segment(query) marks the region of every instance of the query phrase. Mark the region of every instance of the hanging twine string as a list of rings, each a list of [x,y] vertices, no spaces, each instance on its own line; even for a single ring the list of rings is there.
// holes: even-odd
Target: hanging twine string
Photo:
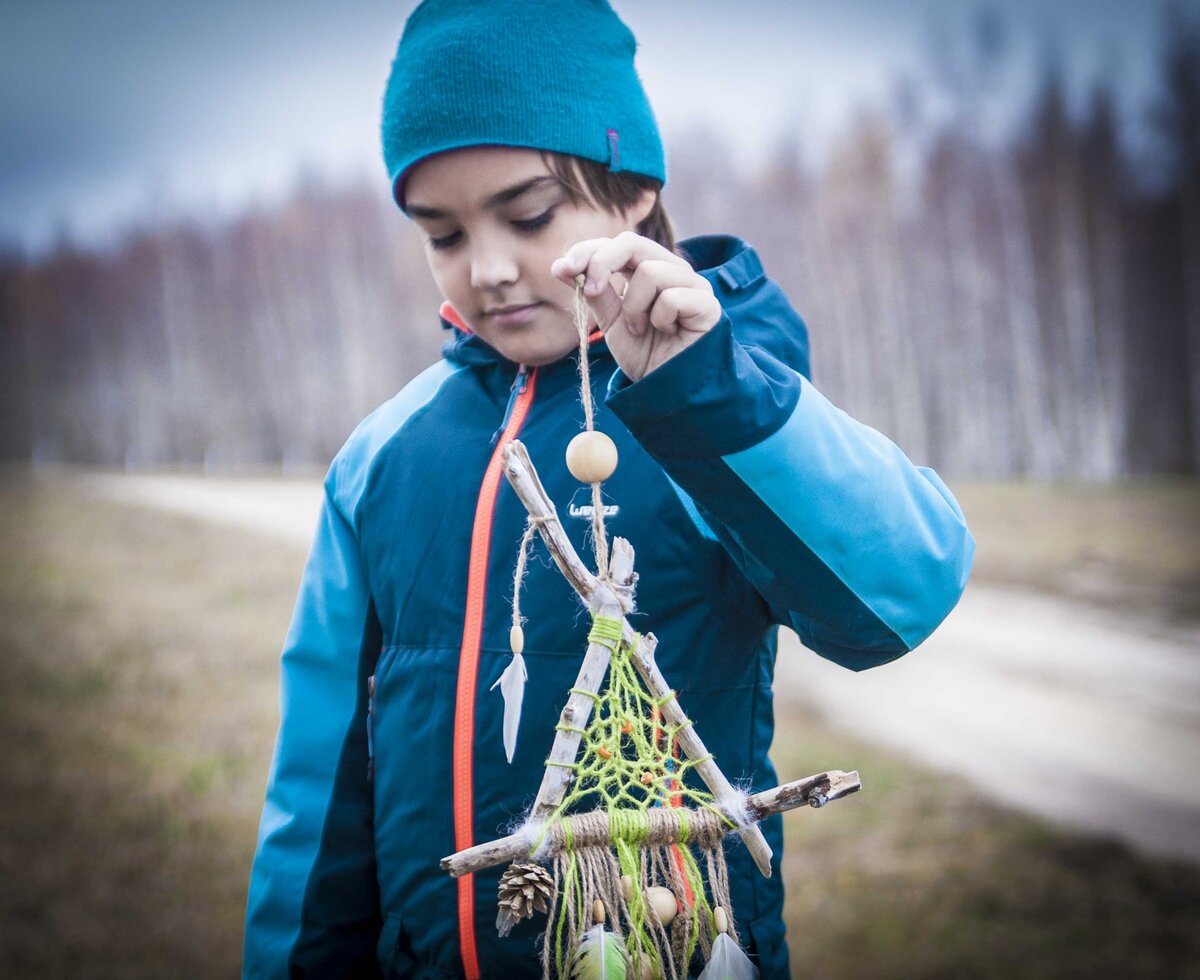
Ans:
[[[594,415],[588,357],[589,339],[589,312],[583,289],[583,274],[577,277],[574,299],[574,313],[580,344],[579,364],[581,401],[584,409],[586,431],[594,431]],[[598,577],[608,580],[609,550],[605,525],[600,482],[592,482],[593,544]]]
[[[583,284],[577,281],[574,297],[574,314],[579,338],[580,348],[581,400],[585,416],[585,428],[590,431],[594,430],[594,417],[588,360],[589,312],[583,290]]]
[[[505,753],[509,764],[513,761],[519,730],[527,672],[523,656],[524,638],[520,608],[520,592],[527,567],[528,553],[533,538],[539,528],[554,517],[536,517],[531,515],[521,542],[514,578],[510,640],[513,658],[492,687],[499,687],[504,699],[504,713],[502,730]]]
[[[529,547],[540,526],[548,522],[553,518],[547,517],[540,517],[529,515],[526,529],[520,543],[514,578],[512,610],[512,626],[514,630],[521,628],[522,620],[520,609],[520,592],[526,572]]]

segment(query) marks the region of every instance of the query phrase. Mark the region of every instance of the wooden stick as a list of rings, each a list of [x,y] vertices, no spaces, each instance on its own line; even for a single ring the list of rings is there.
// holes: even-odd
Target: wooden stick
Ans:
[[[862,787],[858,771],[847,772],[836,770],[826,772],[784,784],[746,798],[746,811],[753,820],[760,821],[771,814],[784,812],[805,805],[818,808],[859,791]]]
[[[504,473],[531,516],[540,519],[538,525],[547,546],[563,574],[584,600],[590,604],[597,582],[581,561],[562,528],[553,505],[543,486],[526,449],[520,441],[514,440],[509,444],[504,457]],[[611,617],[621,619],[623,639],[632,646],[633,663],[652,693],[659,699],[670,699],[663,705],[663,713],[672,726],[680,729],[677,736],[679,744],[720,804],[736,795],[732,786],[713,760],[656,665],[651,645],[636,642],[637,634],[620,614]],[[760,873],[770,878],[772,850],[756,823],[739,831]],[[551,770],[559,770],[572,776],[574,771],[553,765],[548,768],[541,787],[562,782],[561,777],[551,777]],[[573,763],[575,758],[560,760],[551,755],[551,761]],[[590,702],[584,719],[590,716]],[[561,785],[564,792],[569,779]],[[572,745],[577,750],[577,737]]]
[[[861,790],[861,782],[857,771],[847,772],[833,770],[814,775],[776,787],[748,797],[745,801],[745,810],[753,820],[758,821],[774,813],[780,813],[806,805],[816,808]],[[440,863],[442,869],[455,878],[493,866],[520,859],[529,859],[532,841],[528,833],[518,833],[494,841],[478,845],[443,858]]]
[[[503,458],[504,474],[532,518],[538,518],[538,529],[558,567],[571,586],[586,602],[590,602],[598,580],[588,569],[575,551],[563,528],[555,507],[545,490],[524,446],[519,440],[512,440],[506,447]]]
[[[546,818],[561,802],[576,775],[574,767],[582,732],[586,727],[596,699],[581,692],[598,693],[610,663],[611,649],[604,644],[592,642],[588,647],[572,692],[562,712],[541,785],[531,811],[531,818]],[[633,580],[634,549],[624,538],[614,540],[609,573],[617,587],[630,586]],[[598,602],[600,615],[619,619],[622,615],[621,603],[613,589],[593,578],[594,590],[592,594]],[[547,542],[553,553],[556,546],[548,537]]]

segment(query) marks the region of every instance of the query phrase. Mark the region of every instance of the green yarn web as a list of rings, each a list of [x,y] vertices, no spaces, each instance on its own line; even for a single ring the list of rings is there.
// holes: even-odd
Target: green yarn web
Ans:
[[[693,914],[689,916],[685,963],[689,961],[700,937],[701,922],[712,915],[698,862],[687,842],[687,809],[712,808],[714,796],[687,783],[687,774],[700,760],[688,760],[678,749],[678,736],[683,727],[664,722],[661,709],[675,694],[657,699],[646,689],[632,661],[630,646],[622,641],[622,621],[596,615],[588,640],[608,646],[612,653],[606,686],[601,694],[571,689],[594,699],[594,708],[586,729],[570,729],[581,734],[581,751],[571,766],[576,775],[567,794],[548,819],[542,836],[568,813],[601,810],[608,814],[612,846],[621,872],[638,884],[646,879],[643,860],[648,838],[648,812],[655,807],[677,807],[681,822],[680,839],[671,856],[688,886]],[[583,921],[589,907],[577,859],[567,837],[567,859],[560,888],[555,935],[555,960],[561,977],[570,945],[568,920]],[[649,956],[655,977],[662,975],[644,896],[639,886],[628,904],[627,949],[636,967],[641,957]]]

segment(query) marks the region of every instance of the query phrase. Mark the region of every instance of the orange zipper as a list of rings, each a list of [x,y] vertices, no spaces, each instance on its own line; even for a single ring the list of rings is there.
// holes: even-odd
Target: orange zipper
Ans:
[[[478,665],[482,636],[489,549],[495,505],[501,476],[503,449],[522,426],[534,396],[537,370],[535,366],[528,374],[519,389],[483,477],[473,524],[468,572],[467,601],[457,683],[453,749],[453,808],[456,851],[473,846],[473,760],[474,712]],[[474,875],[466,875],[457,879],[460,950],[467,980],[479,980],[480,972],[474,925]]]

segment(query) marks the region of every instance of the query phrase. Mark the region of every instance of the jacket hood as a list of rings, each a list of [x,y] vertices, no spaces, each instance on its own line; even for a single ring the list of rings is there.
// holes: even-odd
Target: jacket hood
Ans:
[[[677,251],[712,284],[716,296],[730,319],[734,337],[743,345],[767,350],[804,376],[809,377],[809,347],[806,327],[778,285],[766,275],[756,250],[738,236],[705,234],[678,242]],[[464,365],[512,364],[493,348],[467,328],[450,305],[444,303],[440,313],[441,324],[447,335],[443,345],[443,355],[451,362]],[[592,357],[611,357],[602,336],[591,343]]]

